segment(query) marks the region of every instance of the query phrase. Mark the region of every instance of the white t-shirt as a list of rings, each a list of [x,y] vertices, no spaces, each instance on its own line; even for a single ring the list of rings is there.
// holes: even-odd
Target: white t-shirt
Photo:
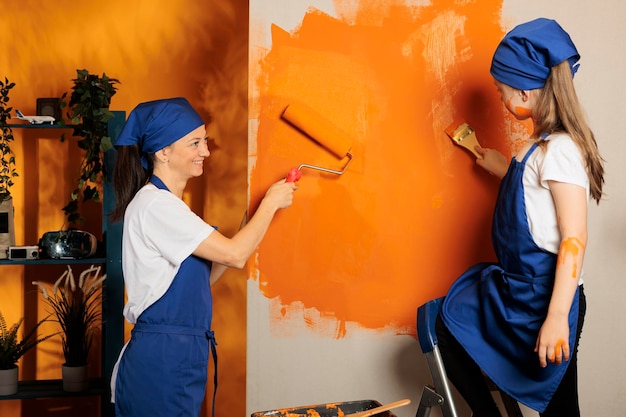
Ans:
[[[559,133],[548,136],[546,147],[536,149],[528,159],[524,170],[523,181],[527,217],[531,234],[536,244],[540,247],[554,254],[558,254],[561,241],[555,206],[548,181],[555,181],[583,186],[589,201],[589,180],[581,153],[568,134]],[[531,145],[527,145],[521,150],[516,159],[522,160]],[[581,270],[580,282],[581,284],[583,275]]]
[[[215,229],[194,213],[183,201],[167,190],[161,190],[151,184],[146,184],[136,195],[125,211],[122,247],[122,267],[128,300],[124,308],[124,316],[129,322],[134,324],[141,313],[166,293],[181,264]]]
[[[159,189],[152,184],[147,184],[139,190],[125,211],[122,244],[122,267],[128,300],[124,308],[124,316],[130,323],[134,324],[143,311],[163,296],[171,284],[181,264],[215,229],[190,210],[184,202],[169,191]],[[114,367],[110,384],[111,388],[111,402],[115,402],[115,388],[119,363],[128,343],[123,348]]]

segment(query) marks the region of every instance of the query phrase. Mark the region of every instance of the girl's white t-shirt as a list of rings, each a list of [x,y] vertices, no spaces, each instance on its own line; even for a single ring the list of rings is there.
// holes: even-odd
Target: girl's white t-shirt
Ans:
[[[589,180],[583,159],[580,151],[569,135],[562,133],[557,133],[546,138],[547,146],[536,149],[529,157],[526,164],[523,177],[524,192],[527,218],[531,235],[538,246],[554,254],[558,254],[561,241],[555,206],[549,186],[549,181],[555,181],[577,185],[585,189],[589,201]],[[516,159],[521,160],[529,149],[531,144],[522,149]],[[582,283],[582,271],[579,282]]]
[[[136,195],[126,209],[124,220],[122,250],[122,267],[128,300],[124,308],[124,316],[133,325],[141,313],[166,293],[182,263],[215,229],[194,213],[182,200],[166,190],[159,189],[152,184],[146,184]]]

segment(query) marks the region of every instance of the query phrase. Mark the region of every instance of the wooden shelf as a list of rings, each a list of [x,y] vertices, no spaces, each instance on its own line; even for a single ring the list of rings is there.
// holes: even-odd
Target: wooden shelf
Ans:
[[[40,258],[42,259],[29,260],[15,259],[17,260],[7,259],[0,259],[0,265],[55,265],[78,264],[102,264],[106,263],[107,259],[105,258],[95,258],[73,259],[62,259]]]
[[[90,379],[88,390],[80,392],[67,392],[63,390],[61,379],[53,380],[19,381],[18,386],[18,392],[13,395],[0,397],[3,400],[11,400],[45,398],[74,397],[79,396],[102,396],[108,393],[108,387],[105,386],[105,381],[101,378]]]
[[[62,124],[51,124],[47,123],[37,124],[33,124],[25,122],[24,124],[7,124],[8,127],[12,128],[43,129],[67,129],[74,128],[76,125]]]
[[[98,248],[93,257],[81,259],[56,259],[44,258],[33,260],[21,260],[0,259],[0,266],[15,265],[27,266],[81,264],[85,265],[94,264],[103,264],[107,275],[106,283],[103,287],[102,319],[101,328],[101,373],[102,377],[91,379],[89,389],[83,392],[63,392],[61,380],[43,380],[19,381],[17,394],[10,396],[0,396],[0,400],[28,400],[45,398],[50,399],[62,398],[83,397],[99,397],[100,417],[114,417],[115,412],[110,400],[109,380],[115,363],[124,343],[124,319],[122,314],[124,301],[124,289],[121,265],[121,242],[123,222],[111,223],[107,216],[103,216],[102,223],[103,242],[98,242]],[[113,169],[116,152],[113,148],[105,152],[103,169],[106,175],[103,187],[103,213],[110,213],[115,207],[113,187],[110,179]],[[118,136],[125,121],[125,111],[113,111],[114,118],[108,121],[108,134],[113,140]],[[25,124],[8,124],[12,129],[73,129],[76,125],[64,124]]]

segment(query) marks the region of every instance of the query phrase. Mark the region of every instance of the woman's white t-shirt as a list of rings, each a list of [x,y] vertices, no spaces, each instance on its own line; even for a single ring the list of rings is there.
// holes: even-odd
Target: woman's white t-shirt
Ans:
[[[210,235],[215,229],[194,213],[184,202],[169,191],[160,189],[152,184],[147,184],[139,190],[125,211],[122,244],[122,267],[128,300],[124,308],[124,316],[131,324],[135,324],[142,312],[164,295],[170,286],[182,262],[193,253],[200,243]],[[125,344],[113,369],[111,381],[111,402],[115,402],[115,390],[118,366],[127,344]]]
[[[141,313],[166,293],[182,263],[215,229],[194,213],[184,202],[169,191],[160,189],[151,184],[146,184],[136,195],[126,209],[124,220],[122,250],[122,267],[128,300],[124,308],[124,316],[129,322],[134,324]]]
[[[528,159],[524,171],[523,180],[527,219],[532,237],[538,246],[554,254],[558,254],[561,241],[555,206],[549,186],[549,180],[577,185],[585,189],[589,201],[589,180],[583,159],[580,151],[569,135],[562,133],[551,135],[545,139],[547,143],[547,147],[540,147],[533,152]],[[531,144],[522,149],[516,159],[521,160],[529,149]],[[582,283],[582,271],[579,282]]]

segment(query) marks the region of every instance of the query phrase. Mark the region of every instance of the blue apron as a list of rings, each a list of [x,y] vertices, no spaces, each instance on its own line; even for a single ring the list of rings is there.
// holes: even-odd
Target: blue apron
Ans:
[[[211,330],[212,310],[212,297],[210,285],[210,262],[191,255],[183,262],[166,293],[140,315],[132,331],[131,338],[120,360],[116,382],[115,405],[116,417],[156,416],[199,417],[205,393],[207,378],[209,348],[213,356],[215,369],[215,390],[217,386],[217,360],[215,339]],[[167,189],[164,183],[155,175],[149,180],[160,189]]]
[[[492,240],[499,263],[483,263],[472,266],[452,285],[442,305],[441,316],[450,331],[485,373],[499,388],[518,401],[539,412],[544,411],[557,388],[570,362],[559,365],[550,362],[546,368],[539,367],[538,357],[534,350],[539,331],[546,317],[552,293],[556,268],[557,255],[544,250],[535,244],[530,232],[527,219],[522,178],[527,159],[537,147],[535,143],[520,162],[514,157],[501,184],[496,204],[492,229]],[[578,314],[579,291],[577,289],[569,315],[569,347],[574,351]]]

